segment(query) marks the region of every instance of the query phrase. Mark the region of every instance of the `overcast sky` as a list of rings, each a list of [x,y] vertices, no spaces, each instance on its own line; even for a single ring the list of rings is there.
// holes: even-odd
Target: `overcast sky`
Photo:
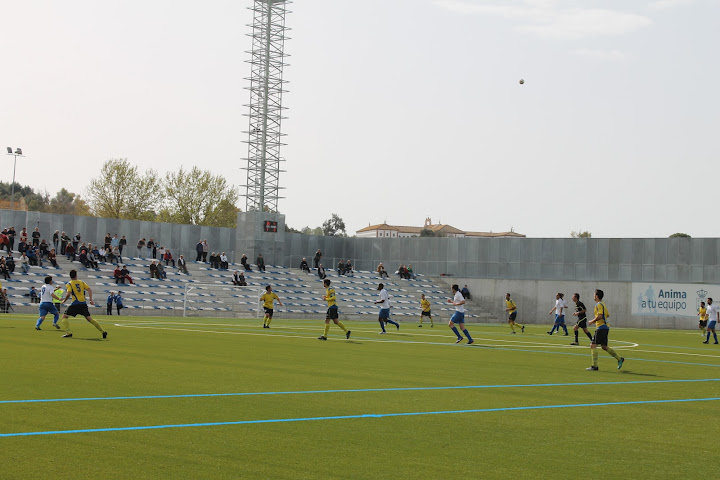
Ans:
[[[425,217],[469,231],[518,231],[532,237],[568,237],[573,230],[590,230],[594,237],[664,237],[679,231],[698,237],[717,236],[720,93],[717,88],[720,3],[714,0],[302,0],[289,5],[286,80],[290,81],[283,103],[290,109],[282,130],[287,134],[281,185],[286,188],[279,207],[290,227],[318,226],[334,212],[343,217],[350,234],[370,224],[421,225]],[[62,186],[81,194],[107,159],[123,157],[142,168],[164,172],[196,165],[226,177],[233,185],[245,184],[247,90],[250,0],[170,1],[1,0],[0,146],[22,147],[28,157],[18,161],[16,181],[55,194]],[[12,179],[12,157],[4,157],[2,181]]]

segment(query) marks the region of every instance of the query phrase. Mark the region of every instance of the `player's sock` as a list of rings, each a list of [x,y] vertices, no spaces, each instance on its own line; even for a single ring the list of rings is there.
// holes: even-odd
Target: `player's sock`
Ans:
[[[589,332],[585,332],[588,337],[592,343],[592,336]]]
[[[431,324],[431,328],[434,324],[434,323],[432,319],[432,317],[430,317]]]
[[[266,322],[266,324],[269,328],[272,318],[268,318]]]
[[[347,332],[347,329],[342,322],[338,320],[337,324],[343,331]]]
[[[39,328],[43,321],[43,318],[41,317],[39,317],[36,323],[36,328]]]
[[[397,327],[399,327],[399,324],[389,319],[388,318],[387,322],[396,326]]]
[[[100,325],[93,319],[88,319],[88,322],[95,326],[100,332],[104,332],[104,331]]]
[[[566,326],[564,325],[562,325],[563,330],[564,328],[565,335],[568,335],[568,331]],[[558,330],[559,332],[559,329]]]
[[[467,329],[463,329],[463,333],[464,333],[469,342],[473,342],[473,340],[469,333]]]
[[[715,332],[713,332],[713,334],[715,342],[718,342],[717,333]]]
[[[422,315],[420,318],[419,324],[422,325],[423,321]]]
[[[711,333],[712,332],[708,330],[707,333],[706,337],[706,341],[709,342],[710,337]]]
[[[69,319],[67,318],[62,318],[60,321],[61,329],[69,333]]]
[[[598,355],[597,348],[593,348],[591,349],[592,361],[592,366],[597,366]]]
[[[383,320],[379,320],[380,325],[383,333],[384,331],[385,333],[385,328]]]
[[[515,325],[512,323],[510,323],[511,331],[514,332],[515,332]]]
[[[458,339],[462,339],[463,338],[460,334],[456,326],[454,326],[453,325],[452,330],[456,335]]]
[[[558,325],[553,325],[552,330],[551,328],[550,334],[553,334],[557,328],[558,329],[559,329]]]
[[[327,338],[329,329],[330,327],[329,323],[325,325],[323,336]]]
[[[54,316],[53,325],[57,325],[58,324],[59,316],[60,318],[59,313],[55,313]]]
[[[576,331],[574,332],[575,336],[575,343],[579,343],[578,335],[578,331]]]
[[[620,356],[616,353],[612,347],[608,347],[607,350],[608,353],[612,356],[618,360],[620,360]]]

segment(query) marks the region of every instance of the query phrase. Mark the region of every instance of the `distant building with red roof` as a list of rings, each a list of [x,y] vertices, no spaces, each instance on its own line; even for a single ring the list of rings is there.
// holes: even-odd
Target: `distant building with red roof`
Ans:
[[[523,238],[527,235],[517,233],[513,231],[505,232],[474,232],[464,231],[449,225],[439,224],[432,224],[431,220],[428,216],[423,227],[407,226],[396,226],[385,223],[376,225],[371,225],[356,231],[356,236],[362,238],[387,238],[416,237],[421,236],[421,230],[431,230],[436,236],[455,237],[518,237]]]

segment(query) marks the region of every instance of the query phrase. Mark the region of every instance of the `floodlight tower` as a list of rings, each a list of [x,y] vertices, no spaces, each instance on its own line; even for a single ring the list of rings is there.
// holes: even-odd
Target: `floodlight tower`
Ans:
[[[282,144],[281,122],[283,118],[282,95],[284,91],[283,69],[285,62],[284,43],[286,39],[285,15],[288,11],[286,7],[291,2],[286,0],[255,0],[254,5],[249,8],[253,13],[252,34],[252,46],[251,55],[250,91],[248,143],[246,198],[246,211],[250,212],[254,211],[263,212],[265,207],[277,213],[280,188],[279,184],[280,166],[280,148]]]

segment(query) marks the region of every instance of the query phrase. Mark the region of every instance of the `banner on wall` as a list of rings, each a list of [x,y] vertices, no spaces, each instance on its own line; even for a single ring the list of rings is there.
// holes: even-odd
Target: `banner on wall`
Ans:
[[[713,298],[713,302],[720,302],[720,286],[716,285],[702,284],[649,283],[648,283],[632,283],[632,316],[662,316],[685,317],[697,317],[700,302],[706,302],[708,298]]]

